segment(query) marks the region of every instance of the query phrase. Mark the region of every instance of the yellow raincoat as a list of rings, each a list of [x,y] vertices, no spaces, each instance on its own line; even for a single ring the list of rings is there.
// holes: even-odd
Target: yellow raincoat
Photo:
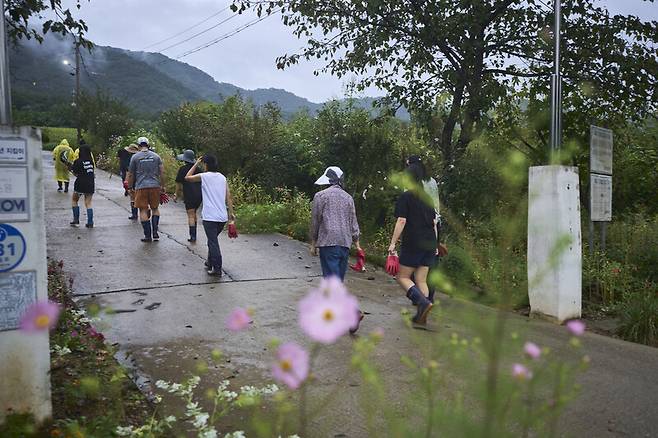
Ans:
[[[56,181],[67,182],[69,181],[69,170],[67,164],[71,162],[71,157],[73,153],[73,149],[69,145],[67,140],[63,139],[57,147],[53,150],[53,159],[55,163],[55,177]]]

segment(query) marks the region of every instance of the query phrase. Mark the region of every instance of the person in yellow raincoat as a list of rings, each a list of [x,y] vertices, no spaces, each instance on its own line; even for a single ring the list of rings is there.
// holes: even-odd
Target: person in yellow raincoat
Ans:
[[[73,154],[73,150],[66,139],[63,139],[57,147],[53,151],[53,157],[55,168],[55,176],[58,186],[58,192],[62,192],[62,190],[66,193],[68,192],[69,184],[69,177],[70,173],[69,168],[70,163],[72,163],[71,159]]]

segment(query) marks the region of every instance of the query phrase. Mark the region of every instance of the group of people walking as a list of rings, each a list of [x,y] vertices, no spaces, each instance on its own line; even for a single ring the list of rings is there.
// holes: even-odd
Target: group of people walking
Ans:
[[[406,172],[413,186],[398,197],[395,207],[396,221],[388,250],[389,256],[397,258],[397,247],[400,242],[398,283],[416,309],[412,321],[423,326],[434,304],[434,291],[427,283],[429,271],[438,265],[438,258],[447,251],[440,241],[440,214],[437,182],[427,174],[424,164],[419,156],[410,156],[407,160]],[[209,154],[197,159],[192,150],[186,150],[176,158],[183,163],[177,174],[174,201],[182,198],[187,213],[190,243],[197,242],[197,209],[201,208],[201,218],[208,245],[208,256],[205,264],[209,275],[222,277],[222,254],[217,237],[227,225],[234,227],[235,217],[232,198],[226,177],[220,172],[217,158]],[[344,189],[345,175],[339,166],[331,166],[316,180],[315,185],[328,187],[316,193],[312,202],[310,231],[311,253],[319,256],[323,277],[336,277],[344,282],[351,247],[355,246],[358,253],[364,254],[360,244],[360,231],[353,197]],[[119,151],[120,172],[124,186],[124,194],[131,198],[131,220],[140,219],[144,236],[140,241],[147,243],[159,241],[160,205],[166,198],[163,160],[151,147],[147,138],[140,137],[137,142]],[[73,173],[76,177],[72,201],[73,219],[71,226],[79,225],[80,210],[77,204],[83,195],[87,212],[87,227],[93,227],[93,212],[91,202],[94,191],[94,158],[88,145],[82,144],[75,153],[64,140],[53,152],[59,191],[68,192],[68,174]],[[359,312],[358,324],[349,331],[356,332],[364,313]]]
[[[189,232],[189,242],[194,243],[197,239],[197,212],[202,206],[201,217],[208,244],[208,255],[206,263],[208,275],[222,277],[222,257],[218,237],[226,225],[234,221],[233,204],[226,178],[220,171],[216,157],[208,154],[196,160],[193,150],[186,150],[176,158],[184,163],[179,170],[176,179],[176,192],[174,196],[175,201],[182,196],[188,218]],[[141,241],[147,243],[159,240],[160,204],[168,198],[165,189],[164,165],[160,156],[151,149],[147,138],[141,136],[137,141],[137,145],[130,145],[123,151],[133,155],[128,159],[122,160],[123,153],[119,150],[119,156],[125,193],[131,196],[131,204],[132,214],[129,219],[135,219],[137,209],[144,235]]]

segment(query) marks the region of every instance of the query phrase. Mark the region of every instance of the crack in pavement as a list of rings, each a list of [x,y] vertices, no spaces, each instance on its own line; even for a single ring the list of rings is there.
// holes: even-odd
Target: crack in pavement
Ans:
[[[165,289],[170,288],[192,286],[216,285],[224,283],[219,281],[212,282],[191,282],[185,283],[169,284],[154,286],[128,288],[78,294],[74,294],[75,297],[89,297],[119,293],[151,290],[158,289]],[[248,283],[257,282],[280,281],[303,279],[309,279],[320,278],[322,275],[309,275],[305,277],[287,277],[265,278],[259,278],[235,280],[231,280],[232,283]]]

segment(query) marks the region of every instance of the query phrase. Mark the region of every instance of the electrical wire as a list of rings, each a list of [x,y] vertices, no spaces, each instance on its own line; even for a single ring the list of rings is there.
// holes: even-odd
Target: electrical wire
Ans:
[[[227,18],[222,20],[214,25],[187,38],[181,41],[168,46],[158,51],[160,53],[161,53],[174,47],[176,47],[189,41],[203,34],[208,32],[229,21],[241,15],[236,13],[236,14],[232,15]]]
[[[210,47],[233,36],[234,36],[250,27],[251,27],[257,24],[271,16],[276,14],[276,13],[280,12],[281,8],[278,8],[270,13],[236,28],[234,30],[227,33],[215,39],[194,48],[187,51],[182,54],[175,57],[174,59],[177,60]]]
[[[86,64],[83,56],[81,52],[80,54],[80,57],[83,68],[88,77],[91,79],[95,86],[96,86],[97,90],[101,89],[100,85],[97,83],[95,79],[89,71]]]
[[[554,8],[552,7],[543,0],[535,0],[545,6],[551,12],[553,12]]]
[[[231,8],[228,6],[213,14],[201,21],[169,37],[151,44],[140,49],[142,51],[161,44],[171,40],[195,28],[217,16]]]

